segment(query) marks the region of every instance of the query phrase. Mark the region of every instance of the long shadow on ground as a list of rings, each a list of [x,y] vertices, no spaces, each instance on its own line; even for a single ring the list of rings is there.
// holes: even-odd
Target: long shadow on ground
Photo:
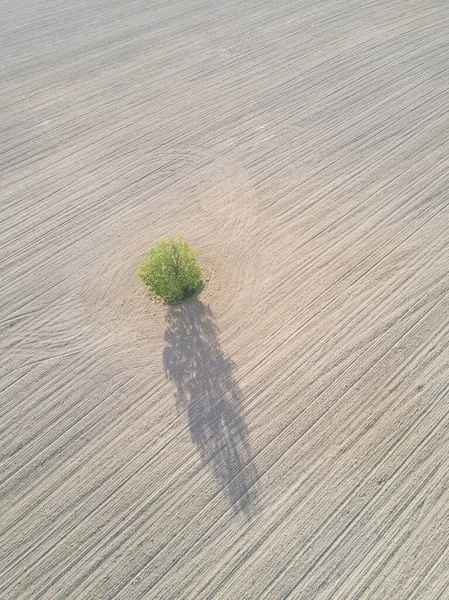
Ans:
[[[167,326],[165,336],[166,345],[163,357],[166,376],[176,384],[178,406],[186,411],[192,440],[199,450],[203,462],[209,466],[220,486],[225,488],[235,511],[247,515],[255,509],[257,474],[252,461],[248,430],[241,412],[242,397],[238,385],[233,376],[233,365],[220,348],[219,333],[211,312],[200,300],[195,300],[168,308],[166,318]]]

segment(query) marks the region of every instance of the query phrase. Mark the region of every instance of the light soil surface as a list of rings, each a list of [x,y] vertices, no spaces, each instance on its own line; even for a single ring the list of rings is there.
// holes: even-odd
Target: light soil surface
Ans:
[[[260,599],[449,599],[449,334],[449,3],[444,0],[178,0],[163,2],[143,0],[5,0],[0,24],[1,68],[1,378],[0,599]],[[151,302],[136,271],[149,246],[167,234],[184,235],[199,252],[206,272],[205,288],[196,299],[169,309]]]

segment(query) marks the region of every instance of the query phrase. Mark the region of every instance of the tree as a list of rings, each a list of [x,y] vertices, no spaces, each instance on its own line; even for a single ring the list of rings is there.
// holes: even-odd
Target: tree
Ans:
[[[151,291],[168,303],[178,302],[187,299],[198,290],[202,283],[202,272],[197,260],[198,252],[194,251],[183,237],[170,237],[160,241],[153,247],[149,251],[139,270],[139,275]]]

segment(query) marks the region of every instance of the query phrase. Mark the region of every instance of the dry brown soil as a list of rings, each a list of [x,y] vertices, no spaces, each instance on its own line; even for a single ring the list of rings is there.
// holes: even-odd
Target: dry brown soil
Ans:
[[[449,334],[449,3],[445,0],[3,0],[0,26],[1,208],[0,599],[181,599],[442,600],[449,598]],[[199,252],[206,276],[204,290],[193,301],[169,309],[151,302],[135,272],[148,247],[166,234],[183,234]]]

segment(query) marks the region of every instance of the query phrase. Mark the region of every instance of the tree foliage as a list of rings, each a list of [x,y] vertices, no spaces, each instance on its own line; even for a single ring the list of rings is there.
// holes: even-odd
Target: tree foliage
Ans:
[[[197,260],[198,253],[191,248],[187,241],[181,237],[170,237],[160,241],[153,247],[149,251],[139,270],[139,275],[152,292],[168,303],[178,302],[186,299],[194,294],[202,284],[202,272]]]

